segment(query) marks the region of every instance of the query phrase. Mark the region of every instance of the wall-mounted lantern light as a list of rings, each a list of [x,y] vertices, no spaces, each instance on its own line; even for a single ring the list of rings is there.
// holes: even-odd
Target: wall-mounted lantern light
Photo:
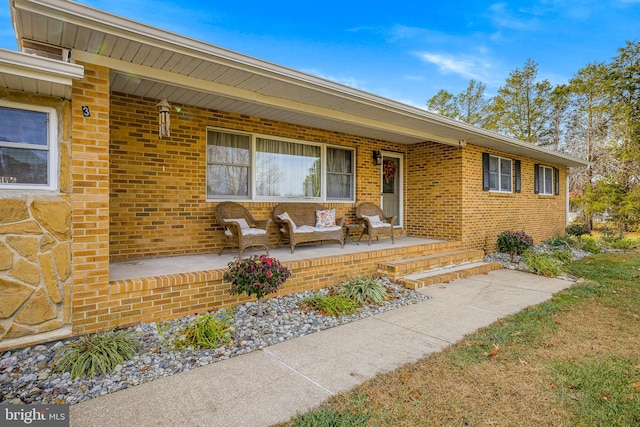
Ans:
[[[382,165],[382,157],[381,152],[376,150],[377,151],[373,151],[373,158],[376,165]]]
[[[170,113],[171,107],[165,96],[163,99],[155,106],[158,108],[159,116],[159,138],[165,136],[170,137]]]

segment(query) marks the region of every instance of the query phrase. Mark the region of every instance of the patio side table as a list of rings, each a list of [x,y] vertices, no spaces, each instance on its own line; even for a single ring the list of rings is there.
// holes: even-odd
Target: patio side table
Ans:
[[[356,230],[362,228],[362,224],[344,224],[343,227],[345,230],[345,236],[344,243],[346,244],[351,234],[351,230]],[[359,243],[352,239],[352,243],[359,245]]]

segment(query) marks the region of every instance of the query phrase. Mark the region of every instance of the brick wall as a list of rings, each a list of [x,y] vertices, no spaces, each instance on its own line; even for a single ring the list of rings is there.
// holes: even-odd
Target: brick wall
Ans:
[[[462,235],[462,150],[457,147],[447,146],[431,142],[409,146],[407,158],[407,170],[405,206],[406,218],[405,227],[409,235],[443,239],[461,239]]]
[[[467,145],[464,149],[427,142],[409,147],[407,156],[406,207],[406,234],[433,238],[462,240],[466,248],[494,251],[498,233],[508,230],[523,230],[538,242],[554,236],[564,234],[566,211],[565,186],[566,168],[558,165],[548,164],[523,157],[471,145]],[[521,193],[504,193],[482,191],[482,152],[521,161]],[[534,195],[534,163],[539,163],[560,169],[560,196]]]
[[[72,111],[72,173],[71,178],[72,196],[71,200],[73,229],[72,234],[73,283],[72,294],[72,320],[73,332],[78,334],[106,327],[106,323],[98,320],[98,316],[109,298],[109,69],[91,64],[80,64],[85,66],[85,78],[81,81],[74,81],[72,93],[73,106]],[[82,105],[89,106],[91,117],[84,117],[81,109]]]
[[[497,236],[500,232],[510,230],[522,230],[532,237],[536,243],[557,235],[564,235],[566,216],[566,167],[542,162],[506,153],[469,145],[463,151],[463,186],[464,202],[462,212],[462,239],[466,248],[485,249],[491,252],[495,250]],[[483,152],[521,161],[521,193],[505,193],[482,191],[482,156]],[[558,168],[560,172],[560,196],[539,195],[534,193],[534,167],[536,163]]]
[[[110,255],[113,260],[152,256],[165,256],[214,252],[220,249],[223,239],[222,230],[216,225],[214,215],[215,203],[206,201],[206,130],[208,126],[251,132],[356,148],[357,201],[380,202],[380,167],[373,165],[372,150],[390,149],[404,153],[406,146],[359,137],[235,114],[186,106],[174,105],[171,117],[171,137],[158,139],[156,101],[115,93],[111,97],[110,198]],[[250,202],[245,204],[257,219],[270,217],[274,203]],[[325,203],[329,207],[336,207],[338,216],[354,217],[355,203]],[[272,243],[277,244],[278,232],[274,225],[270,233]]]

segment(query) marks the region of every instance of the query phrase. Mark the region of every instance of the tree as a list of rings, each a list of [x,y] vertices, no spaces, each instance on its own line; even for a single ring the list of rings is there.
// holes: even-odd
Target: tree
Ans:
[[[454,95],[446,90],[440,90],[434,97],[430,98],[427,102],[428,109],[441,115],[463,121],[470,124],[483,127],[486,121],[488,101],[484,95],[486,87],[484,83],[471,79],[466,89],[458,95]]]
[[[427,101],[427,106],[429,110],[444,116],[456,119],[460,118],[460,112],[458,108],[458,102],[456,96],[445,90],[441,89],[436,95]]]
[[[459,94],[457,97],[458,108],[460,112],[460,119],[470,124],[482,127],[486,122],[488,102],[485,96],[486,84],[474,80],[470,80],[469,84],[466,90]]]
[[[611,154],[611,125],[616,116],[616,110],[611,92],[612,84],[608,67],[601,62],[588,65],[577,72],[569,82],[570,100],[571,109],[567,126],[566,143],[571,153],[588,161],[589,165],[585,169],[574,172],[573,179],[580,187],[585,189],[587,195],[592,194],[594,179],[602,179],[609,175],[615,167],[615,160]],[[594,209],[594,198],[586,197],[585,222],[592,228],[591,213],[598,213],[600,209]]]
[[[544,143],[552,133],[550,125],[552,106],[551,100],[552,86],[548,80],[536,81],[539,66],[529,58],[522,69],[517,68],[509,74],[504,86],[498,90],[498,95],[494,98],[491,108],[491,117],[489,128],[520,140],[534,144],[539,143]]]

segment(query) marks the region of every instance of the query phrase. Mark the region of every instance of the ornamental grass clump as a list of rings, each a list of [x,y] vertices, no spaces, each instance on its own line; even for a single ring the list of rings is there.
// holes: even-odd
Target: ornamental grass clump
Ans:
[[[101,332],[81,337],[77,340],[69,342],[56,354],[55,359],[56,370],[60,372],[69,372],[71,377],[92,376],[96,373],[103,374],[111,371],[118,365],[127,360],[131,360],[142,347],[141,343],[133,336],[133,332],[129,330],[111,331]]]
[[[339,293],[346,296],[360,304],[374,303],[376,304],[385,300],[387,296],[387,291],[381,281],[371,277],[356,277],[342,283],[340,288]]]
[[[327,315],[338,317],[342,315],[352,314],[356,312],[358,307],[358,303],[344,295],[325,295],[318,293],[311,297],[307,298],[303,301],[306,305]]]
[[[499,234],[497,238],[497,242],[498,250],[502,253],[506,253],[511,255],[511,260],[513,263],[515,255],[522,255],[527,249],[533,245],[533,239],[523,231],[506,231]]]
[[[245,259],[239,258],[233,261],[228,264],[229,270],[223,274],[223,278],[231,284],[231,295],[245,293],[249,296],[256,295],[257,301],[257,316],[263,316],[262,305],[263,297],[268,294],[276,292],[281,285],[290,277],[291,272],[276,259],[264,255],[258,256],[256,255]]]
[[[222,310],[221,311],[202,314],[198,316],[186,326],[172,342],[173,348],[182,349],[189,347],[200,348],[217,348],[229,345],[232,341],[232,334],[233,312],[229,312]]]

